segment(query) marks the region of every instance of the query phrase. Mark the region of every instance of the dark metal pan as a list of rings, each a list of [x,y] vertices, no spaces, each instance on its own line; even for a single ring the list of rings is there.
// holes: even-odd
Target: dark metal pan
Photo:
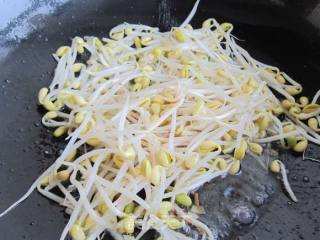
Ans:
[[[194,1],[162,0],[149,1],[141,0],[134,1],[116,0],[67,1],[62,0],[32,1],[20,1],[0,1],[0,124],[0,211],[5,209],[25,192],[40,173],[54,161],[63,144],[51,137],[50,131],[40,125],[41,109],[37,108],[37,90],[50,82],[55,64],[50,54],[61,45],[68,44],[70,39],[76,35],[105,35],[111,27],[123,22],[142,23],[160,27],[165,30],[182,22],[192,8]],[[301,1],[273,0],[258,1],[248,0],[230,0],[218,1],[202,0],[192,24],[198,27],[207,17],[214,17],[219,21],[229,21],[234,23],[236,36],[241,40],[240,44],[247,49],[256,58],[269,64],[275,65],[303,84],[306,95],[311,96],[320,88],[320,39],[319,35],[320,19],[320,6],[318,0]],[[273,175],[273,193],[263,208],[258,212],[257,221],[244,228],[233,228],[225,239],[259,239],[263,240],[276,239],[296,240],[300,239],[313,240],[320,239],[320,206],[319,202],[320,196],[320,166],[315,163],[302,160],[301,156],[294,156],[285,152],[280,155],[289,170],[289,179],[300,203],[293,204],[281,190],[280,183]],[[0,220],[0,239],[7,240],[11,239],[48,240],[58,239],[66,221],[62,208],[35,193],[16,209]],[[219,201],[218,191],[208,194],[214,188],[206,185],[204,197],[205,203]],[[313,146],[307,152],[316,158],[319,153],[319,148]],[[241,177],[229,181],[241,182]]]

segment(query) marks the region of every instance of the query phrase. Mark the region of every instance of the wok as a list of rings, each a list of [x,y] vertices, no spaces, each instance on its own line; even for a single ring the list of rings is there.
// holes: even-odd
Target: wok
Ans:
[[[0,5],[0,131],[0,210],[2,211],[22,195],[41,172],[52,163],[64,144],[52,138],[49,130],[40,125],[41,110],[38,106],[36,96],[39,89],[51,81],[55,63],[51,55],[60,45],[70,44],[70,37],[88,35],[105,36],[110,28],[122,22],[140,23],[157,26],[164,30],[181,23],[192,8],[194,1],[144,0],[129,1],[121,0],[81,0],[11,1],[1,0]],[[240,39],[238,43],[245,48],[256,58],[271,65],[275,65],[303,84],[306,96],[312,96],[320,87],[320,38],[319,34],[320,20],[320,6],[318,0],[301,1],[295,0],[226,0],[222,1],[202,0],[191,24],[199,27],[202,21],[210,17],[216,18],[219,22],[226,21],[232,22],[235,27],[234,34]],[[299,200],[297,204],[292,204],[282,190],[280,182],[273,176],[274,193],[260,211],[256,222],[244,228],[233,228],[225,239],[259,239],[263,240],[274,239],[296,240],[301,239],[313,240],[320,239],[320,190],[320,166],[316,163],[302,160],[301,156],[295,156],[283,151],[281,158],[289,169],[289,179]],[[66,221],[63,209],[35,192],[21,205],[0,220],[0,240],[17,240],[22,239],[37,240],[44,239],[49,240],[58,239]],[[316,158],[319,153],[319,147],[311,146],[306,153]],[[207,204],[217,202],[208,195],[202,200]],[[241,178],[234,178],[233,181],[241,182]],[[213,190],[206,185],[208,192]]]

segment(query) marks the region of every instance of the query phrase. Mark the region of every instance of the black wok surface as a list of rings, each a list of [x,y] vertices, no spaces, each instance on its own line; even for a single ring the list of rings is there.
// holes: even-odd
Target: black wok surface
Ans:
[[[54,161],[63,144],[51,137],[50,131],[40,125],[41,111],[37,105],[37,91],[43,86],[48,84],[51,80],[55,63],[51,55],[59,45],[69,44],[69,40],[76,35],[91,35],[104,36],[111,27],[123,22],[142,23],[167,29],[182,22],[192,7],[194,1],[164,0],[134,1],[114,0],[68,1],[57,0],[43,1],[14,1],[0,0],[0,161],[0,212],[6,208],[23,194],[42,171]],[[192,24],[198,27],[207,17],[214,17],[219,21],[229,21],[234,23],[236,36],[241,40],[241,45],[259,60],[278,66],[305,86],[305,94],[311,97],[320,87],[320,39],[319,35],[320,19],[320,8],[319,1],[258,0],[232,0],[218,1],[202,0]],[[297,204],[292,204],[282,191],[277,191],[259,214],[258,223],[240,231],[236,229],[228,239],[263,240],[275,239],[292,240],[304,239],[309,240],[320,240],[320,173],[320,166],[316,163],[301,160],[301,156],[295,156],[285,152],[280,155],[289,170],[289,179],[299,200]],[[21,239],[36,240],[44,239],[49,240],[59,239],[60,234],[66,222],[62,208],[46,199],[35,192],[16,209],[0,220],[0,240],[17,240]],[[312,146],[306,153],[318,158],[320,148]],[[9,12],[5,6],[14,2],[20,5]],[[27,2],[26,7],[20,6]]]

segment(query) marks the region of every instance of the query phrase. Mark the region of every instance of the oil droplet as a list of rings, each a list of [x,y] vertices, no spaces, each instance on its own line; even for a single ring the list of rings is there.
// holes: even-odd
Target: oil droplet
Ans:
[[[305,176],[303,176],[303,182],[308,183],[310,181],[309,177]]]

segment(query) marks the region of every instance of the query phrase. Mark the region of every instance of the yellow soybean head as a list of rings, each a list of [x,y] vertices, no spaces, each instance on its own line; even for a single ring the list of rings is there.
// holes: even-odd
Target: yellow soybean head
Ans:
[[[232,137],[236,137],[238,133],[236,130],[231,129],[231,130],[228,131],[228,134]]]
[[[124,160],[123,159],[120,155],[116,154],[113,156],[113,161],[118,168],[121,168],[122,165]]]
[[[193,28],[191,24],[188,24],[184,27],[189,30],[193,30]]]
[[[290,123],[286,125],[283,127],[283,132],[285,133],[293,131],[296,129],[294,125],[295,124]]]
[[[80,225],[76,224],[74,224],[71,228],[69,232],[70,236],[71,236],[72,240],[85,240],[86,238],[86,236],[83,229]]]
[[[219,170],[222,171],[226,169],[227,164],[225,160],[226,159],[220,158],[216,158],[213,162],[213,166]]]
[[[318,128],[318,121],[315,117],[311,117],[313,118],[308,119],[308,125],[312,130],[316,131],[320,130]]]
[[[69,128],[65,127],[61,126],[61,127],[56,128],[54,132],[53,131],[53,136],[56,137],[60,137],[66,133],[68,129]]]
[[[204,167],[202,167],[197,170],[197,175],[200,176],[205,174],[205,173],[209,170]]]
[[[136,152],[133,146],[131,145],[127,145],[129,146],[126,146],[120,149],[121,155],[125,160],[134,160],[136,156]]]
[[[156,213],[157,215],[160,219],[164,219],[168,218],[169,214],[169,212],[172,208],[173,207],[171,203],[172,202],[166,201],[162,201],[160,204],[160,206]]]
[[[65,161],[70,162],[74,160],[77,153],[77,149],[75,149],[71,150],[71,151],[67,156],[65,160]]]
[[[300,108],[296,106],[292,106],[289,110],[289,113],[293,115],[294,116],[295,116],[300,113],[301,113],[301,109]]]
[[[83,121],[85,117],[86,113],[85,111],[80,111],[82,112],[78,112],[75,116],[75,123],[77,124],[81,124]]]
[[[97,147],[103,144],[102,143],[98,138],[90,138],[85,142],[91,146],[96,147]]]
[[[139,37],[136,37],[134,40],[135,47],[138,48],[142,48],[142,46],[141,41]]]
[[[124,31],[125,35],[131,35],[135,32],[131,29],[133,28],[126,28]]]
[[[264,130],[268,127],[270,123],[270,119],[268,115],[265,113],[263,113],[256,121],[257,126],[258,124],[259,130]]]
[[[320,109],[320,105],[318,104],[309,104],[305,106],[302,110],[303,113],[312,113]]]
[[[41,187],[45,187],[49,185],[49,178],[50,177],[46,176],[41,180],[40,185]]]
[[[81,82],[79,81],[75,81],[77,82],[72,83],[72,88],[78,90],[79,90],[81,86]]]
[[[187,158],[184,162],[184,166],[188,169],[191,169],[199,160],[199,154],[195,152],[193,153],[188,157]]]
[[[150,161],[148,159],[144,159],[143,161],[142,159],[141,168],[142,172],[145,177],[149,179],[150,179],[152,172],[152,167]]]
[[[142,84],[140,83],[135,83],[133,86],[132,91],[135,91],[136,92],[141,90],[142,88]]]
[[[279,173],[281,169],[280,166],[279,160],[273,160],[270,165],[270,170],[274,173]]]
[[[224,22],[226,23],[223,23],[219,26],[223,29],[222,30],[226,32],[233,29],[233,25],[230,23]]]
[[[235,175],[240,171],[241,166],[240,161],[236,160],[235,160],[231,163],[231,165],[228,172],[230,173],[228,174]]]
[[[122,39],[124,36],[124,31],[120,31],[122,32],[118,32],[111,34],[110,38],[111,36],[111,40],[112,39],[117,41]]]
[[[160,208],[157,212],[156,214],[158,218],[159,217],[161,219],[167,219],[169,217],[169,213],[168,210],[164,209],[162,209]]]
[[[102,203],[98,205],[97,210],[101,215],[103,215],[107,212],[108,208],[106,204],[104,203]]]
[[[303,107],[309,104],[309,99],[305,96],[301,96],[299,99],[299,101],[302,107]]]
[[[275,107],[277,108],[273,108],[272,111],[276,116],[278,116],[284,112],[282,107]]]
[[[162,166],[166,167],[170,165],[171,163],[175,161],[175,160],[171,155],[171,154],[163,150],[161,150],[156,153],[156,159],[158,163]]]
[[[124,213],[129,214],[133,213],[135,209],[135,203],[133,202],[131,202],[127,204],[124,208]]]
[[[141,82],[142,89],[143,88],[148,87],[150,85],[151,81],[148,77],[142,77]]]
[[[67,53],[69,53],[67,52],[71,49],[70,48],[69,46],[62,46],[58,48],[56,52],[56,54],[58,57],[62,57],[63,56]]]
[[[177,28],[174,32],[175,39],[179,42],[183,42],[187,41],[187,38],[182,29]]]
[[[74,95],[73,98],[76,104],[81,105],[79,106],[84,106],[88,103],[87,102],[84,97],[83,97],[79,95]]]
[[[294,102],[290,100],[286,99],[282,101],[282,106],[286,109],[288,109],[294,105]]]
[[[223,135],[222,139],[225,141],[230,142],[228,141],[232,141],[232,136],[231,138],[230,134],[226,133],[227,134]]]
[[[303,139],[299,141],[293,148],[294,151],[297,152],[304,152],[307,147],[308,143],[307,139]]]
[[[220,77],[225,78],[227,77],[227,73],[223,70],[219,70],[215,73]]]
[[[60,99],[58,99],[54,102],[55,108],[57,111],[61,109],[64,105],[63,101]]]
[[[165,220],[165,222],[170,229],[175,230],[179,229],[183,227],[185,225],[183,221],[179,221],[178,219],[174,218],[169,218]]]
[[[94,119],[90,119],[83,130],[82,130],[81,134],[87,134],[90,130],[95,124],[96,123]]]
[[[53,119],[57,117],[58,117],[58,115],[57,111],[51,111],[47,112],[44,116],[44,118],[49,119]]]
[[[292,148],[297,144],[297,138],[294,136],[288,136],[286,139],[286,141],[289,147]]]
[[[180,71],[180,77],[183,78],[187,78],[189,76],[189,72],[190,66],[188,65],[184,65]]]
[[[152,103],[150,107],[150,111],[152,114],[159,115],[161,108],[159,103]]]
[[[164,209],[168,211],[170,211],[171,210],[173,206],[171,202],[169,201],[162,201],[160,204],[160,209]]]
[[[83,67],[85,67],[85,65],[81,63],[74,63],[72,66],[72,71],[75,73],[80,72]]]
[[[301,89],[296,88],[298,87],[291,86],[290,87],[286,87],[285,89],[287,93],[288,93],[292,96],[294,96],[300,93],[301,91]]]
[[[161,172],[163,169],[160,165],[155,165],[152,169],[151,175],[150,179],[152,184],[156,186],[158,186],[160,184],[160,180]]]
[[[263,149],[261,145],[257,143],[249,143],[250,150],[254,153],[255,153],[259,155],[261,155],[263,151]]]
[[[278,82],[278,83],[282,84],[282,85],[286,83],[286,81],[282,74],[280,74],[275,77],[275,78]]]
[[[142,36],[141,39],[141,44],[145,46],[146,46],[151,42],[152,38],[151,36]]]
[[[199,147],[199,153],[202,154],[206,154],[210,152],[219,151],[221,151],[221,146],[217,144],[216,145],[213,141],[209,140],[207,140],[202,143],[201,144]]]
[[[38,96],[38,100],[40,104],[44,104],[45,99],[49,91],[49,89],[44,87],[45,88],[41,88],[39,91]]]
[[[77,51],[79,54],[83,54],[85,50],[83,46],[84,45],[78,45],[77,47]]]
[[[95,46],[99,48],[103,46],[103,44],[99,38],[95,37],[93,39],[93,44],[94,42]]]
[[[181,194],[176,195],[175,199],[176,203],[184,207],[188,207],[192,205],[192,201],[190,197],[185,193],[181,193]]]
[[[209,28],[214,24],[215,20],[216,19],[210,18],[206,20],[202,23],[202,28]]]
[[[149,65],[144,66],[141,70],[143,71],[141,72],[148,73],[154,71],[153,67]]]
[[[247,142],[246,144],[245,140],[242,139],[239,147],[237,147],[234,151],[234,158],[237,160],[242,160],[244,158],[247,148]]]
[[[160,57],[161,56],[163,52],[161,48],[159,47],[155,47],[157,48],[154,48],[152,52],[155,57]]]
[[[43,105],[48,111],[55,111],[57,110],[55,105],[51,100],[47,99],[45,99]]]
[[[58,172],[57,173],[57,178],[61,181],[63,182],[68,180],[70,175],[69,171],[67,170],[63,170]]]
[[[122,226],[125,232],[129,234],[132,234],[134,231],[135,224],[133,215],[129,214],[131,215],[126,216],[122,221],[121,219],[122,223]]]

